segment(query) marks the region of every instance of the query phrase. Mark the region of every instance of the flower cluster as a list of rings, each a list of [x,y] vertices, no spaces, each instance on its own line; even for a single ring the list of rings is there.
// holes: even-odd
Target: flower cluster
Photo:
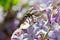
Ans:
[[[31,8],[33,8],[30,10],[33,10],[27,13],[30,15],[31,13],[31,16],[25,15],[24,17],[26,17],[26,20],[20,25],[20,29],[19,27],[15,32],[13,32],[11,39],[12,40],[60,40],[60,8],[58,4],[58,2],[55,6],[54,2],[49,1],[46,5],[45,8],[41,2],[40,3],[42,4],[36,3],[38,4],[34,4]],[[28,11],[29,11],[29,10],[28,9]]]

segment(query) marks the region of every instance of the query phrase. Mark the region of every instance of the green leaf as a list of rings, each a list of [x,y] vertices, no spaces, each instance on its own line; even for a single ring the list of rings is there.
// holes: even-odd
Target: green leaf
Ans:
[[[6,10],[15,5],[18,3],[18,0],[0,0],[0,5]]]
[[[18,5],[16,4],[20,1],[18,0],[13,0],[13,5]]]
[[[8,9],[10,5],[11,0],[0,0],[0,4],[4,9]]]

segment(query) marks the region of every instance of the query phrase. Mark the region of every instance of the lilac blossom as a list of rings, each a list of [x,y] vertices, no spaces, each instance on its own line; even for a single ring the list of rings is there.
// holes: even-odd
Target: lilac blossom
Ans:
[[[57,11],[58,11],[57,13],[56,16],[53,16],[54,14],[51,12],[55,9],[52,8],[52,2],[51,5],[50,5],[46,7],[47,6],[40,8],[41,7],[40,4],[39,5],[36,4],[37,5],[37,7],[34,7],[34,5],[33,6],[34,7],[32,11],[37,10],[37,9],[40,11],[36,11],[36,13],[32,15],[31,17],[27,17],[26,20],[20,25],[20,28],[18,28],[17,30],[15,30],[15,32],[14,31],[11,38],[11,40],[43,40],[44,35],[46,35],[45,37],[46,37],[44,40],[46,39],[47,40],[49,39],[49,40],[60,40],[60,25],[59,25],[59,22],[60,22],[60,7],[57,8]],[[40,16],[37,17],[35,14],[39,13],[38,14],[41,12],[43,12]],[[46,17],[46,20],[44,20],[44,17]],[[50,3],[51,1],[48,2]],[[38,8],[40,8],[40,10]],[[48,3],[46,4],[47,5]],[[36,8],[34,9],[34,8]],[[42,10],[42,9],[44,9]],[[47,33],[47,32],[49,32]],[[44,1],[45,2],[45,1]],[[43,3],[44,4],[44,3]],[[42,5],[42,4],[41,4]],[[47,8],[47,9],[46,8]],[[44,16],[44,17],[43,16]],[[55,18],[55,19],[54,18]],[[54,20],[53,20],[54,19]],[[47,34],[47,35],[46,35]]]

